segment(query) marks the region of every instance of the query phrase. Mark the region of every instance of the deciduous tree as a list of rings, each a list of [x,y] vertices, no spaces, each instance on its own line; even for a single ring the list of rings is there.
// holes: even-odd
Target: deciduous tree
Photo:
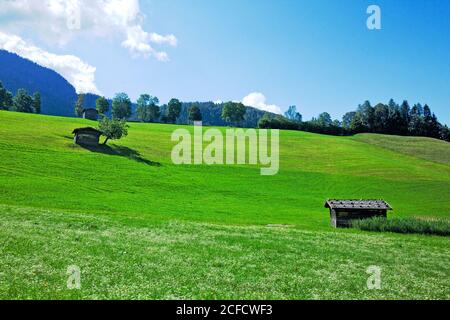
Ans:
[[[356,114],[356,112],[354,111],[350,112],[346,112],[348,113],[344,114],[342,121],[342,125],[344,129],[349,130],[351,129],[351,124]]]
[[[84,104],[85,96],[84,94],[79,94],[77,98],[77,100],[75,106],[75,115],[79,117],[81,117],[83,113],[84,108]]]
[[[19,89],[16,95],[13,100],[13,111],[29,113],[33,113],[33,101],[32,97],[28,95],[26,90],[24,89]]]
[[[41,96],[39,92],[35,92],[32,99],[33,101],[33,108],[35,113],[40,114],[41,112]]]
[[[12,93],[7,90],[3,86],[2,82],[0,80],[0,110],[9,110],[13,105],[13,97]]]
[[[224,104],[222,111],[222,119],[227,122],[231,123],[237,126],[243,121],[246,113],[246,108],[242,103],[234,102],[228,102]]]
[[[373,130],[374,116],[374,109],[369,101],[365,101],[362,105],[359,106],[357,111],[359,114],[360,122],[364,128],[364,130],[362,131],[368,132],[372,132]]]
[[[131,116],[132,112],[132,107],[131,109],[132,104],[130,99],[126,93],[118,93],[114,98],[112,104],[112,110],[113,118],[116,119],[127,119]]]
[[[182,106],[181,102],[177,99],[171,99],[168,104],[167,121],[171,123],[175,123],[180,115],[182,107]]]
[[[202,121],[202,114],[199,107],[197,105],[193,105],[189,110],[188,114],[189,118],[190,121],[193,122],[198,121]]]
[[[109,111],[110,106],[108,100],[104,97],[99,97],[96,101],[96,108],[99,114],[104,115]]]
[[[102,133],[102,135],[106,138],[103,144],[106,145],[109,140],[117,140],[128,135],[128,126],[125,119],[111,119],[104,117],[99,120],[99,129]]]
[[[285,112],[285,117],[290,120],[296,122],[302,122],[302,115],[298,112],[297,111],[296,106],[291,106],[287,109],[289,110]]]
[[[318,124],[324,127],[328,127],[332,125],[333,121],[330,114],[326,112],[324,112],[320,114],[317,120]]]
[[[160,116],[160,107],[158,106],[159,102],[159,99],[148,94],[142,94],[139,98],[137,102],[137,113],[139,121],[148,122],[157,122]]]

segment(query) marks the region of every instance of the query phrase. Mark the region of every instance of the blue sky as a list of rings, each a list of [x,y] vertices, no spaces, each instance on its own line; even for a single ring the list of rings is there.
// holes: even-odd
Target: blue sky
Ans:
[[[109,97],[120,91],[126,92],[135,100],[143,92],[158,96],[163,103],[174,97],[187,101],[241,100],[251,92],[260,92],[265,96],[267,104],[279,106],[284,112],[291,105],[296,105],[307,120],[325,110],[339,120],[345,112],[354,109],[367,98],[374,104],[393,98],[399,102],[406,98],[412,104],[416,102],[427,103],[443,122],[450,124],[450,1],[439,0],[415,1],[394,0],[386,1],[341,0],[337,1],[263,0],[153,0],[140,2],[139,11],[146,16],[141,24],[142,28],[163,35],[174,35],[178,41],[176,45],[155,44],[156,49],[165,51],[171,60],[163,62],[153,57],[137,57],[124,48],[120,40],[110,35],[92,36],[92,30],[70,39],[65,44],[55,44],[36,32],[3,25],[5,31],[16,34],[45,50],[59,55],[66,54],[74,55],[95,68],[95,84],[101,93]],[[367,7],[376,3],[381,9],[382,30],[370,30],[366,27]]]

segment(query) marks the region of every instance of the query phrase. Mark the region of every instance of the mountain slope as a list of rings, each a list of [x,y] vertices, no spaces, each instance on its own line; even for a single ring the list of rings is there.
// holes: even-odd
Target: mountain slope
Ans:
[[[43,67],[31,61],[4,50],[0,50],[0,81],[4,84],[5,88],[15,94],[19,88],[23,88],[27,90],[29,94],[40,91],[42,100],[42,113],[48,115],[63,116],[74,117],[74,107],[77,97],[75,89],[67,80],[53,70]],[[198,102],[197,105],[199,106],[203,116],[205,125],[211,125],[222,126],[227,124],[221,118],[222,109],[223,105],[217,105],[211,102]],[[247,112],[243,126],[246,127],[257,127],[258,122],[265,112],[247,106]],[[85,95],[84,108],[95,108],[95,103],[98,95],[88,93]],[[188,110],[194,103],[183,103],[179,123],[188,123]],[[137,121],[136,108],[135,102],[132,107],[133,113],[130,119],[132,121]],[[165,112],[167,106],[162,106],[162,112]]]
[[[74,87],[65,79],[60,75],[54,71],[39,65],[29,60],[22,58],[15,54],[0,49],[0,80],[8,90],[15,94],[18,89],[23,88],[27,90],[30,95],[37,91],[41,93],[42,105],[42,113],[50,115],[73,116],[74,112],[74,105],[77,96]]]

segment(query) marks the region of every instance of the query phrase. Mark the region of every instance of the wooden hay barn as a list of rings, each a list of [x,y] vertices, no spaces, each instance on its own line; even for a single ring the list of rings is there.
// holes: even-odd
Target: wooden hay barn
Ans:
[[[93,120],[95,121],[98,120],[98,112],[97,110],[92,108],[88,108],[83,110],[83,117],[84,119]]]
[[[330,209],[331,225],[336,228],[342,228],[351,227],[351,221],[353,220],[366,219],[374,217],[382,217],[387,218],[387,211],[393,209],[388,203],[383,200],[328,200],[325,204],[325,208]]]
[[[74,143],[79,145],[83,145],[96,146],[99,144],[99,139],[102,134],[102,132],[94,128],[90,127],[85,127],[87,128],[80,128],[76,129],[72,132],[74,135]]]

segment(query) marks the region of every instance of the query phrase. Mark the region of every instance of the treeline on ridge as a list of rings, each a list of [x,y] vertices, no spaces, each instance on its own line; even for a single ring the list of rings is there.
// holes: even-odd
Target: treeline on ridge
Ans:
[[[235,102],[218,103],[210,102],[182,102],[178,99],[174,98],[170,100],[167,104],[160,105],[158,98],[149,94],[141,94],[134,104],[126,93],[117,93],[111,101],[103,97],[99,97],[95,100],[92,100],[92,95],[80,94],[75,105],[75,115],[81,117],[85,108],[95,108],[102,115],[117,119],[125,119],[131,121],[158,123],[187,124],[197,121],[202,121],[204,125],[225,126],[230,125],[244,127],[257,127],[259,121],[266,112]]]
[[[413,136],[421,136],[450,141],[450,131],[447,125],[442,125],[426,103],[423,107],[420,103],[414,104],[412,108],[406,100],[399,106],[392,98],[387,104],[380,103],[374,106],[367,100],[354,111],[348,112],[344,115],[342,121],[337,120],[333,120],[329,113],[325,112],[314,118],[309,121],[302,121],[302,116],[297,112],[295,106],[291,106],[284,116],[269,116],[267,113],[259,122],[259,127],[264,128],[298,130],[316,133],[334,135],[351,135],[361,133],[374,133],[394,135]]]
[[[102,115],[115,119],[159,123],[187,124],[202,120],[205,125],[233,126],[268,129],[297,130],[315,133],[333,135],[351,135],[361,133],[373,133],[408,136],[421,136],[450,141],[450,130],[447,125],[441,123],[428,105],[417,103],[412,106],[405,100],[399,105],[392,98],[387,104],[379,103],[373,107],[367,100],[354,111],[346,112],[341,121],[332,119],[329,113],[324,112],[308,121],[303,121],[302,115],[297,111],[296,106],[291,106],[284,115],[277,115],[246,106],[238,102],[229,102],[217,104],[212,102],[199,102],[189,103],[173,98],[167,104],[161,105],[157,97],[147,94],[142,94],[134,104],[126,93],[118,93],[111,101],[106,98],[88,94],[79,94],[75,106],[75,115],[80,117],[87,107],[95,108]],[[15,96],[5,88],[0,80],[0,110],[5,110],[30,113],[41,113],[41,96],[39,92],[29,95],[25,89],[18,89]]]
[[[136,102],[136,120],[144,122],[188,124],[197,121],[205,121],[205,116],[210,116],[207,111],[216,109],[216,113],[220,110],[220,118],[224,125],[230,125],[238,127],[257,127],[266,129],[298,130],[316,133],[334,135],[351,135],[359,133],[373,133],[412,136],[421,136],[450,141],[450,131],[447,126],[440,123],[437,117],[426,103],[423,107],[420,103],[414,104],[412,108],[406,100],[399,106],[392,98],[387,104],[380,103],[374,106],[367,100],[354,111],[348,112],[343,116],[342,121],[332,119],[329,113],[323,112],[319,116],[308,121],[303,121],[303,117],[297,110],[295,106],[291,106],[284,115],[277,115],[246,107],[240,102],[227,102],[219,105],[212,103],[208,105],[211,109],[202,107],[201,103],[183,103],[177,99],[171,99],[168,104],[159,106],[159,98],[143,93]],[[113,99],[111,105],[111,112],[112,118],[125,119],[130,119],[133,113],[133,104],[126,93],[118,93]],[[100,97],[96,103],[96,107],[100,114],[109,114],[109,104],[105,97]],[[80,94],[76,108],[78,116],[84,104]]]

